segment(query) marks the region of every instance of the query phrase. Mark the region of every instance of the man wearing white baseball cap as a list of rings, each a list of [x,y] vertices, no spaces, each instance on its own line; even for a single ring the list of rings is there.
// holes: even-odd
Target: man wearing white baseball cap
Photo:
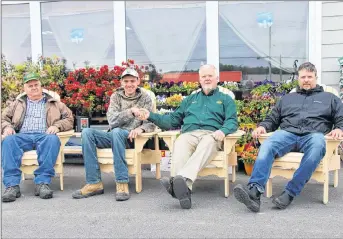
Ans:
[[[105,132],[91,128],[82,129],[82,149],[84,160],[86,175],[86,185],[81,189],[74,192],[72,197],[78,199],[105,193],[104,190],[98,161],[96,153],[96,148],[112,148],[114,164],[116,187],[116,201],[124,201],[130,198],[128,183],[129,179],[127,163],[125,159],[125,150],[128,144],[127,139],[131,141],[143,132],[153,132],[156,126],[148,121],[143,121],[136,118],[140,113],[139,108],[143,108],[152,111],[152,101],[149,95],[139,87],[140,82],[139,75],[134,69],[128,68],[121,74],[121,87],[116,90],[112,95],[110,99],[110,104],[107,113],[107,118],[109,125],[109,131]]]

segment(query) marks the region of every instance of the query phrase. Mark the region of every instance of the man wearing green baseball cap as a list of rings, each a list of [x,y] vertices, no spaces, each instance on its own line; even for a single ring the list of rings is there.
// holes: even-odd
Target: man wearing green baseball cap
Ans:
[[[1,121],[2,145],[2,150],[1,154],[2,158],[3,178],[3,182],[6,188],[2,198],[2,202],[12,202],[21,196],[19,184],[20,184],[21,174],[20,166],[22,157],[24,152],[32,150],[37,150],[39,167],[34,172],[35,177],[34,181],[35,185],[35,195],[43,199],[53,198],[53,192],[49,186],[51,179],[55,174],[54,168],[60,148],[60,141],[56,133],[62,131],[67,131],[72,129],[74,120],[71,110],[66,105],[55,98],[47,92],[43,92],[39,74],[35,73],[30,73],[25,75],[23,79],[24,87],[24,93],[18,96],[16,100],[7,108],[3,112]]]

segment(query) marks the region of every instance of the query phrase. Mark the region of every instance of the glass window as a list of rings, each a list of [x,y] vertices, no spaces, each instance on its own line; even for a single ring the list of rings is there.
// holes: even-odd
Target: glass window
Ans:
[[[185,79],[180,79],[180,72],[191,71],[198,71],[200,65],[206,63],[206,16],[205,1],[195,1],[191,2],[173,1],[160,2],[144,1],[145,2],[126,1],[126,24],[127,46],[127,57],[134,60],[137,65],[149,65],[154,67],[158,73],[164,73],[163,77],[176,81],[181,80],[187,80],[187,76]],[[167,74],[165,73],[176,73],[174,74]],[[194,79],[198,80],[198,76]]]
[[[220,58],[220,71],[238,71],[242,73],[242,80],[262,81],[269,78],[269,55],[271,59],[271,77],[273,81],[285,81],[291,78],[294,71],[294,62],[298,66],[302,63],[308,60],[308,2],[293,1],[275,2],[236,2],[219,2],[219,24]]]
[[[30,15],[29,4],[18,4],[12,5],[2,5],[2,13],[1,17],[2,23],[2,35],[1,39],[2,43],[2,54],[4,54],[7,60],[14,64],[18,64],[26,61],[28,57],[31,57],[31,44],[30,21]]]
[[[113,2],[109,1],[94,1],[72,2],[49,2],[41,3],[43,55],[47,57],[54,55],[66,58],[68,68],[74,68],[83,67],[87,64],[94,66],[100,66],[106,64],[112,66],[115,64],[114,59],[114,29]]]

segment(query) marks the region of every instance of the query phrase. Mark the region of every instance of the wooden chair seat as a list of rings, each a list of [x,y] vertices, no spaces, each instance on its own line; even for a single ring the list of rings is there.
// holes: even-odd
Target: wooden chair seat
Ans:
[[[222,151],[217,152],[216,156],[209,162],[209,164],[198,173],[198,176],[208,176],[213,175],[218,177],[224,179],[224,196],[228,198],[229,192],[229,168],[233,169],[232,170],[232,181],[235,182],[235,168],[237,165],[237,153],[233,150],[235,150],[235,144],[238,139],[246,132],[239,130],[234,133],[227,135],[224,141],[224,146]],[[178,131],[166,131],[158,134],[159,137],[163,138],[169,149],[174,149],[174,144],[176,137],[180,132]],[[174,171],[173,161],[171,161],[171,177],[176,175],[175,169]]]

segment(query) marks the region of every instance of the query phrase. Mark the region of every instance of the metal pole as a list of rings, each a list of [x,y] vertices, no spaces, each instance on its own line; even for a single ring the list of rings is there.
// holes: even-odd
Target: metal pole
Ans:
[[[269,79],[272,80],[271,75],[271,25],[269,28]]]
[[[280,72],[279,70],[280,74],[280,83],[283,83],[282,78],[282,69],[281,68],[282,64],[281,59],[281,54],[280,56]]]

